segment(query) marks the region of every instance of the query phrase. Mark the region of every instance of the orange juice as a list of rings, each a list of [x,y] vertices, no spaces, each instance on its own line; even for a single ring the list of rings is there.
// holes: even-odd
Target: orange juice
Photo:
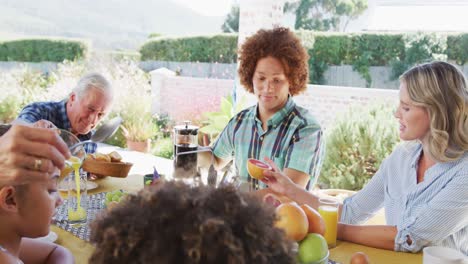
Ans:
[[[68,217],[69,221],[77,221],[86,219],[87,213],[86,215],[86,211],[81,205],[81,198],[80,191],[81,193],[80,178],[79,169],[81,165],[81,161],[77,158],[72,156],[69,160],[71,163],[71,167],[74,171],[76,190],[77,207],[76,210],[71,209],[73,208],[68,208]]]
[[[324,236],[326,240],[329,247],[335,247],[336,245],[337,235],[338,213],[338,208],[334,206],[322,205],[318,208],[319,213],[322,217],[325,223],[326,228],[325,231]]]

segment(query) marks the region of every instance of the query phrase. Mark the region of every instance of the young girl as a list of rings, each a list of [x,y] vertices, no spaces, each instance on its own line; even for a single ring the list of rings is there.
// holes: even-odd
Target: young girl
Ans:
[[[51,220],[56,208],[62,201],[57,191],[58,170],[57,169],[47,181],[38,181],[21,185],[8,185],[0,186],[0,263],[55,263],[74,263],[72,254],[66,249],[56,244],[39,241],[31,238],[46,236],[49,232]]]

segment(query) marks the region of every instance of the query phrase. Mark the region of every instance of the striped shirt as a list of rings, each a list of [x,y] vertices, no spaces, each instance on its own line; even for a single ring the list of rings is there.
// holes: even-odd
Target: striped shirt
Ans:
[[[214,155],[220,158],[230,160],[234,158],[234,162],[237,174],[243,179],[251,180],[246,167],[246,163],[249,158],[264,160],[264,157],[270,157],[280,169],[289,168],[303,172],[310,175],[313,169],[313,161],[314,155],[319,139],[320,126],[312,115],[306,110],[296,105],[290,96],[285,106],[271,117],[267,122],[268,127],[266,131],[263,130],[261,121],[257,116],[257,105],[253,106],[242,111],[232,118],[220,135],[217,141],[214,143],[213,150]],[[262,182],[261,186],[265,187]]]
[[[387,225],[396,226],[398,232],[395,238],[395,251],[419,252],[425,246],[439,245],[456,249],[468,256],[468,151],[458,161],[437,163],[431,167],[425,172],[424,181],[417,183],[417,168],[422,149],[421,143],[408,143],[400,146],[384,161],[378,171],[365,187],[358,193],[344,201],[341,222],[353,224],[362,223],[376,213],[384,205]],[[411,246],[407,242],[407,236],[412,240]]]
[[[71,124],[67,115],[66,104],[67,100],[64,100],[56,102],[38,102],[30,104],[24,107],[17,118],[29,123],[33,123],[42,120],[47,120],[51,122],[58,128],[66,130],[71,132]],[[95,153],[98,144],[93,143],[89,143],[84,146],[86,153]],[[90,140],[93,131],[86,134],[77,136],[80,141]]]

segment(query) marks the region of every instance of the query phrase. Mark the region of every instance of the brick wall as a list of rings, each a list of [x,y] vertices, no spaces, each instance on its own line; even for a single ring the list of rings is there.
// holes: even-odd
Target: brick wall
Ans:
[[[197,121],[202,117],[202,113],[208,111],[218,111],[221,97],[231,94],[234,86],[234,80],[228,80],[184,77],[170,76],[165,76],[162,82],[153,82],[153,93],[158,95],[154,96],[153,104],[158,106],[152,108],[161,113],[168,113],[171,118],[177,122],[185,120]],[[310,110],[322,125],[326,128],[333,121],[337,114],[347,110],[351,105],[365,105],[379,101],[392,103],[396,104],[398,100],[398,90],[329,86],[313,85],[309,85],[306,92],[293,98],[297,104]],[[248,99],[252,102],[252,97]]]

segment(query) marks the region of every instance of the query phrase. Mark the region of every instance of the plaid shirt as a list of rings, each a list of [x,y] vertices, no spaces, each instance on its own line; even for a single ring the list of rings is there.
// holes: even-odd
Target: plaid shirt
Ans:
[[[58,128],[66,130],[71,132],[71,126],[70,121],[67,115],[66,106],[67,100],[64,100],[56,102],[38,102],[30,104],[24,107],[18,117],[20,119],[29,123],[33,123],[43,119],[51,122]],[[89,143],[84,146],[86,153],[93,153],[96,151],[97,145],[94,143]],[[93,131],[86,134],[77,136],[80,141],[90,140]]]
[[[242,111],[232,118],[213,146],[213,152],[215,156],[224,159],[234,159],[237,175],[239,175],[245,180],[251,181],[250,177],[247,171],[247,165],[246,163],[249,158],[264,160],[264,157],[270,157],[280,169],[289,168],[303,172],[310,175],[312,174],[315,149],[317,148],[320,126],[312,115],[305,109],[296,105],[290,96],[284,107],[270,118],[267,123],[268,127],[267,132],[262,129],[262,123],[257,116],[257,105],[246,109]],[[266,187],[262,182],[261,187]]]

